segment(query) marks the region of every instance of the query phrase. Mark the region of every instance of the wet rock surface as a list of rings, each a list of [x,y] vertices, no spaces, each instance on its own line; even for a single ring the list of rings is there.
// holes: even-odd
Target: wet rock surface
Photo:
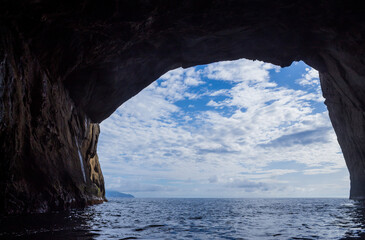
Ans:
[[[330,115],[351,175],[351,198],[364,199],[365,195],[365,135],[364,130],[365,90],[365,58],[365,5],[360,1],[276,1],[224,0],[158,1],[148,0],[99,2],[90,0],[80,1],[39,1],[4,1],[0,10],[1,54],[0,84],[1,114],[0,138],[1,152],[1,209],[8,212],[44,211],[101,200],[104,193],[103,180],[96,152],[98,126],[91,123],[98,123],[106,118],[119,106],[167,71],[179,67],[186,67],[223,60],[231,60],[241,58],[256,59],[284,66],[290,65],[292,61],[301,60],[320,71],[322,85]]]

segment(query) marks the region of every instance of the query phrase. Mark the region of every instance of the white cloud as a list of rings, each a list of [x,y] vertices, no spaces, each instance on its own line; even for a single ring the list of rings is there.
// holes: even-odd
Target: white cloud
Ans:
[[[109,118],[101,124],[101,134],[98,150],[103,171],[106,177],[107,188],[129,191],[141,196],[215,196],[211,188],[221,191],[222,196],[232,197],[243,196],[246,190],[239,194],[235,187],[264,192],[262,196],[273,196],[273,194],[289,194],[287,186],[282,178],[293,173],[305,175],[312,174],[334,174],[345,168],[345,164],[329,120],[327,112],[315,113],[310,101],[319,101],[318,92],[280,87],[270,80],[269,70],[280,71],[277,66],[257,61],[239,60],[230,62],[222,62],[211,64],[201,70],[194,68],[172,70],[160,77],[161,81],[154,83],[122,106]],[[205,89],[205,92],[194,92],[190,90],[198,85],[205,86],[208,78],[212,81],[226,81],[233,85],[231,89]],[[211,97],[205,106],[216,108],[208,110],[195,107],[191,103],[184,108],[176,106],[175,102],[182,100],[196,101],[207,96]],[[263,170],[272,163],[280,163],[287,161],[293,161],[308,168],[282,169]],[[313,69],[308,69],[302,78],[314,82],[316,74]],[[274,183],[280,185],[280,189],[270,186]],[[157,191],[146,191],[150,188]]]
[[[302,74],[302,78],[298,79],[297,81],[300,85],[305,86],[307,85],[316,86],[320,84],[319,79],[319,75],[318,71],[312,68],[307,68],[305,69],[306,73],[304,74]]]
[[[209,92],[209,96],[229,96],[229,90],[225,89],[221,89],[221,90],[214,91],[210,93]]]
[[[216,107],[222,106],[222,104],[219,104],[213,100],[211,100],[205,105],[209,106]]]
[[[320,82],[319,75],[318,71],[312,68],[309,68],[309,67],[305,69],[306,72],[302,74],[302,78],[296,80],[296,81],[299,85],[307,87],[313,87],[311,88],[315,89],[315,94],[313,94],[313,100],[316,101],[320,102],[324,102],[324,99],[321,92]]]
[[[259,81],[266,81],[269,77],[269,72],[266,70],[273,69],[277,69],[279,68],[271,64],[258,61],[253,61],[245,59],[241,59],[234,61],[226,61],[209,64],[204,70],[204,74],[210,79],[219,80],[225,80],[229,81],[240,82],[245,81],[249,83],[253,83]]]

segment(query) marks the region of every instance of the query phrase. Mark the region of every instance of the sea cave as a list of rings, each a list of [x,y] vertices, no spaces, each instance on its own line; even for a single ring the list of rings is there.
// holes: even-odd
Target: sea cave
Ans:
[[[263,61],[284,67],[300,60],[319,71],[320,81],[327,108],[350,174],[351,185],[350,199],[365,200],[365,80],[364,45],[365,31],[364,4],[359,1],[263,1],[214,0],[184,1],[108,1],[103,3],[89,0],[81,1],[38,1],[4,1],[0,10],[1,23],[0,106],[0,212],[7,214],[45,212],[98,203],[105,201],[104,181],[96,150],[100,131],[99,124],[108,117],[121,105],[169,70],[228,60],[244,58]]]

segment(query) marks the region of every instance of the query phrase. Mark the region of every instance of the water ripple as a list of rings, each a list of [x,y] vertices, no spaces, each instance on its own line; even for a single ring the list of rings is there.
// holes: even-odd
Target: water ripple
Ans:
[[[346,199],[111,199],[106,203],[68,212],[35,215],[19,217],[0,217],[0,239],[184,239],[188,238],[197,239],[361,239],[365,238],[365,205],[360,202],[351,201]]]

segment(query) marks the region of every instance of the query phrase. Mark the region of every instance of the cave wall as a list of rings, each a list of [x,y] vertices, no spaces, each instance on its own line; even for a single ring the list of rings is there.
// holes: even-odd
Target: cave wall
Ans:
[[[92,123],[82,110],[76,108],[63,85],[58,79],[52,79],[31,54],[26,43],[17,38],[15,42],[12,33],[7,33],[7,38],[3,41],[0,69],[0,116],[1,120],[0,131],[0,213],[19,214],[39,212],[46,212],[52,210],[63,210],[71,207],[82,206],[103,201],[105,195],[103,178],[96,153],[97,141],[100,130],[98,124]]]
[[[1,165],[2,208],[8,211],[31,211],[35,209],[52,209],[57,202],[62,201],[62,206],[70,205],[63,202],[85,203],[91,199],[102,200],[104,191],[102,175],[96,152],[98,129],[97,124],[109,116],[118,107],[167,71],[179,67],[187,67],[224,60],[232,60],[240,58],[256,59],[287,67],[294,61],[301,60],[320,71],[320,78],[327,107],[350,173],[351,181],[350,198],[365,199],[365,139],[364,127],[365,95],[365,43],[365,7],[362,1],[319,0],[315,1],[291,0],[270,1],[262,0],[195,0],[179,1],[157,0],[119,0],[99,2],[90,0],[76,1],[4,1],[0,11],[1,49],[1,125],[0,140],[2,160]],[[78,152],[80,148],[84,163],[79,161]],[[86,171],[84,180],[81,163]]]

